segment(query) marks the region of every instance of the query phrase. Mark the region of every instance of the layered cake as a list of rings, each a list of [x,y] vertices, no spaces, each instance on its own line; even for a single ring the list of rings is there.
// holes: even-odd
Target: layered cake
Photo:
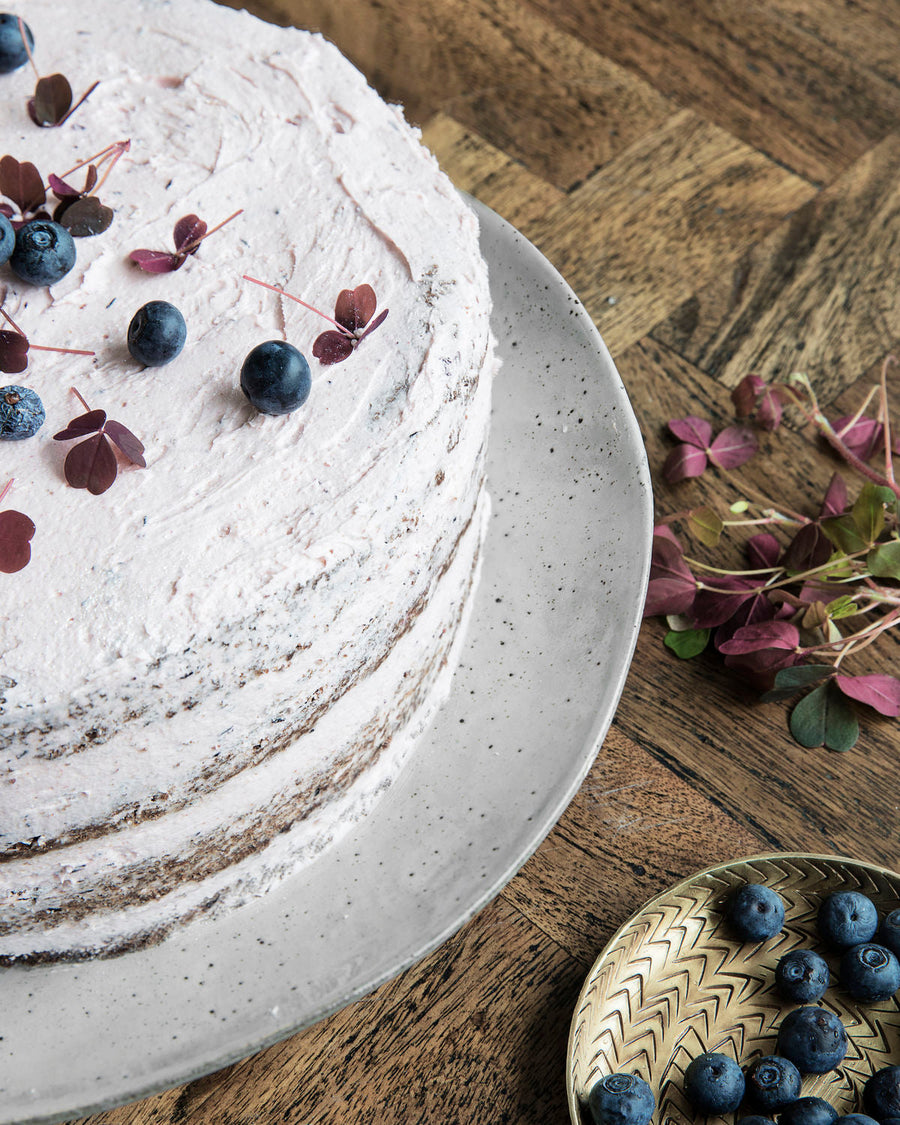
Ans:
[[[0,268],[3,309],[32,344],[25,371],[1,379],[35,390],[47,418],[33,438],[0,442],[0,486],[15,481],[0,507],[23,512],[36,526],[27,567],[0,577],[5,603],[0,632],[0,961],[40,960],[113,954],[165,936],[176,923],[243,902],[318,853],[367,812],[412,751],[446,691],[476,581],[487,514],[484,467],[494,360],[487,277],[473,216],[396,108],[385,105],[337,50],[316,35],[275,27],[205,0],[99,0],[89,5],[30,0],[23,7],[41,72],[64,71],[77,95],[97,82],[90,96],[62,126],[39,128],[25,110],[35,79],[28,67],[0,77],[6,154],[35,164],[45,184],[117,141],[131,142],[98,195],[115,216],[105,232],[76,239],[76,265],[52,286],[28,284],[7,266]],[[116,480],[99,493],[68,483],[64,463],[73,443],[53,440],[86,406],[139,437],[146,468],[115,451]],[[309,359],[313,385],[306,403],[286,415],[261,414],[240,391],[240,367],[256,344],[287,340]],[[313,342],[330,327],[315,311],[245,277],[255,277],[333,317],[339,291],[369,284],[387,318],[334,365],[313,358]],[[136,310],[157,299],[179,308],[188,332],[182,353],[165,366],[147,368],[130,356],[125,337]],[[212,225],[240,213],[165,273],[146,272],[129,257],[137,249],[174,253],[175,223],[193,213]],[[38,345],[94,351],[93,357],[37,350]],[[82,187],[84,169],[65,180]]]

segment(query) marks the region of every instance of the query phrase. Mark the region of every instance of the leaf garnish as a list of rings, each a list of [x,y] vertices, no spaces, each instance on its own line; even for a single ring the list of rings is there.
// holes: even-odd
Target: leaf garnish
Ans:
[[[175,246],[175,253],[170,252],[141,249],[130,252],[129,259],[145,272],[158,273],[171,272],[180,268],[190,255],[194,255],[203,241],[242,213],[243,209],[239,209],[227,218],[209,230],[207,224],[196,215],[190,214],[178,220],[174,227],[173,239]]]
[[[371,285],[364,283],[353,289],[341,290],[336,301],[334,317],[329,316],[308,303],[278,287],[243,274],[243,279],[271,290],[297,303],[331,323],[335,327],[320,334],[313,343],[312,354],[324,365],[332,365],[347,359],[364,338],[381,325],[388,315],[388,309],[384,310],[372,321],[377,304],[376,295]]]
[[[5,510],[0,513],[0,572],[8,574],[16,573],[28,565],[31,558],[31,541],[36,529],[32,520],[23,513],[13,510]],[[0,493],[0,503],[5,498],[13,483],[11,478]]]
[[[92,410],[74,387],[73,392],[85,408],[86,413],[73,419],[66,428],[54,435],[54,440],[63,441],[83,439],[67,453],[64,465],[66,480],[73,487],[86,489],[94,495],[100,495],[112,485],[117,476],[118,464],[113,444],[130,463],[141,468],[146,467],[143,444],[129,429],[120,423],[109,419],[103,409]]]
[[[0,158],[0,194],[10,200],[13,206],[4,205],[2,209],[17,230],[33,218],[50,218],[49,214],[41,210],[47,199],[46,191],[41,174],[32,162],[20,162],[12,156],[8,154]]]
[[[51,127],[63,124],[87,99],[100,83],[96,80],[73,106],[72,101],[73,95],[70,83],[61,72],[42,77],[36,65],[21,17],[18,18],[19,29],[32,67],[37,77],[34,96],[27,101],[27,109],[33,123],[41,127]]]

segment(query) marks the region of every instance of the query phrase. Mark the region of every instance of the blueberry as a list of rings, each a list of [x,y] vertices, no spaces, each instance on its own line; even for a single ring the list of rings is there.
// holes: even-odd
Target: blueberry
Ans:
[[[760,884],[745,884],[729,900],[727,914],[732,927],[739,937],[745,941],[761,941],[771,937],[781,931],[784,921],[784,906],[780,897],[768,887]]]
[[[867,1114],[882,1122],[891,1117],[900,1116],[900,1066],[894,1065],[879,1069],[865,1083],[862,1096],[863,1106]]]
[[[33,220],[17,230],[14,249],[9,260],[11,268],[24,281],[37,285],[51,285],[62,278],[74,266],[76,255],[75,245],[71,234],[62,226],[49,220]]]
[[[786,999],[797,1002],[808,1003],[820,999],[827,990],[829,983],[829,971],[827,963],[820,955],[810,950],[797,948],[787,953],[779,959],[775,973],[775,980],[779,993]]]
[[[706,1114],[723,1114],[736,1110],[744,1097],[745,1083],[744,1074],[736,1061],[720,1053],[706,1053],[693,1059],[685,1070],[684,1079],[684,1093],[696,1110]]]
[[[23,66],[28,60],[28,53],[20,30],[17,15],[2,12],[0,16],[0,73],[9,73]],[[28,47],[34,49],[34,38],[30,28],[23,21]]]
[[[311,385],[310,369],[306,358],[293,346],[283,341],[273,340],[256,346],[247,356],[241,369],[240,386],[250,401],[261,413],[277,415],[289,413],[301,406],[309,396]]]
[[[865,1001],[876,1001],[888,999],[900,988],[900,962],[888,948],[872,943],[865,943],[852,947],[843,954],[840,967],[840,982],[853,999]]]
[[[867,896],[855,891],[835,892],[827,897],[821,905],[818,913],[817,926],[820,935],[827,944],[836,949],[845,949],[858,944],[870,941],[874,936],[878,923],[877,909]]]
[[[15,230],[10,221],[6,216],[0,213],[0,266],[9,259],[15,244]]]
[[[826,1009],[813,1006],[806,1006],[794,1010],[787,1014],[781,1023],[777,1040],[777,1053],[795,1064],[801,1073],[821,1074],[833,1069],[841,1062],[847,1052],[847,1036],[842,1023],[834,1013]]]
[[[900,957],[900,909],[895,909],[887,914],[881,922],[876,935],[877,941],[882,945],[891,950],[896,956]]]
[[[648,1125],[655,1107],[655,1098],[649,1085],[639,1076],[622,1073],[613,1073],[602,1078],[593,1086],[589,1094],[588,1102],[595,1125]]]
[[[27,439],[35,434],[45,420],[45,413],[41,400],[34,390],[24,387],[11,385],[0,388],[0,440],[14,441]]]
[[[182,314],[176,307],[166,301],[154,300],[143,305],[134,315],[129,325],[127,336],[128,349],[133,358],[147,366],[161,366],[167,364],[180,354],[186,340],[186,325]]]
[[[864,1114],[856,1113],[851,1113],[837,1118],[835,1125],[880,1125],[873,1118]]]
[[[798,1099],[783,1109],[778,1119],[778,1125],[831,1125],[838,1116],[837,1110],[826,1101],[818,1097],[804,1097]]]
[[[747,1099],[757,1108],[770,1113],[784,1108],[799,1097],[801,1085],[801,1075],[794,1063],[787,1059],[776,1055],[763,1057],[754,1061],[747,1069],[745,1077]]]
[[[774,1119],[760,1115],[748,1114],[737,1119],[736,1125],[775,1125]]]

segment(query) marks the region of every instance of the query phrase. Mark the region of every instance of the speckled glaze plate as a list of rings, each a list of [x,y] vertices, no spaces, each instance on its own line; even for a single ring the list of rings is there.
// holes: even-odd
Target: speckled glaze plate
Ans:
[[[0,970],[0,1124],[63,1121],[184,1082],[256,1051],[365,994],[436,947],[500,890],[544,838],[571,799],[597,753],[618,701],[639,626],[649,562],[652,502],[643,444],[624,389],[597,330],[568,286],[529,242],[485,207],[477,205],[495,305],[494,326],[505,365],[496,385],[489,469],[493,513],[474,619],[449,700],[412,762],[357,830],[265,897],[220,919],[201,919],[152,949],[89,963]]]
[[[572,1125],[588,1125],[591,1119],[585,1104],[590,1089],[601,1076],[619,1071],[638,1074],[650,1084],[658,1103],[652,1121],[675,1125],[693,1125],[698,1119],[682,1092],[684,1070],[693,1057],[706,1051],[719,1051],[745,1065],[757,1057],[774,1054],[778,1027],[785,1012],[796,1006],[782,1000],[774,987],[774,969],[780,957],[795,947],[811,948],[825,956],[831,971],[831,984],[820,1004],[835,1012],[846,1028],[850,1047],[840,1067],[825,1074],[804,1076],[801,1096],[818,1096],[830,1102],[841,1115],[858,1111],[863,1082],[877,1069],[900,1062],[900,1004],[896,998],[866,1005],[855,1001],[838,985],[838,958],[822,946],[816,934],[816,915],[822,899],[836,890],[858,890],[872,898],[881,916],[900,905],[900,876],[888,870],[847,858],[801,854],[779,854],[754,857],[709,868],[652,899],[618,930],[592,967],[576,1006],[570,1033],[567,1064],[568,1101]],[[745,882],[765,883],[780,894],[786,906],[783,932],[763,943],[740,943],[731,933],[722,911],[731,893]],[[726,1122],[725,1118],[708,1117],[707,1123]]]

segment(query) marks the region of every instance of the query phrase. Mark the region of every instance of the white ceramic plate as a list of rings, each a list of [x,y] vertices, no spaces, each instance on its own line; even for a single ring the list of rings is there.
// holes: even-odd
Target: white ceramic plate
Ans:
[[[491,270],[495,330],[505,364],[496,384],[489,467],[493,514],[473,624],[449,700],[419,752],[360,828],[270,894],[220,920],[198,921],[154,948],[105,961],[0,970],[0,1125],[58,1121],[84,1115],[200,1076],[269,1044],[353,1001],[434,949],[496,894],[538,846],[576,792],[599,749],[620,695],[639,626],[649,562],[653,503],[642,440],[621,381],[594,325],[569,287],[533,246],[489,209],[475,203],[482,223],[482,246]]]

